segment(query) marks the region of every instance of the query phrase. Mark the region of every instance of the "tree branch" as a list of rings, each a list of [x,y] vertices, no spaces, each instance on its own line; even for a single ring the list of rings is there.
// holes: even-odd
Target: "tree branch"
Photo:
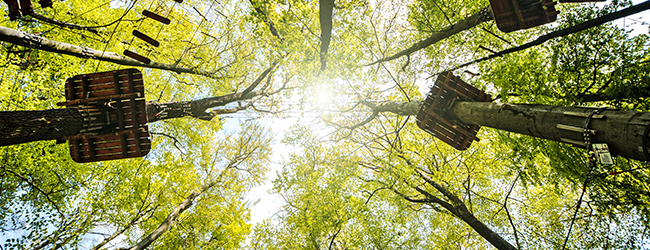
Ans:
[[[30,180],[24,176],[18,173],[6,168],[4,168],[4,170],[12,174],[26,182],[33,188],[43,195],[48,201],[55,209],[59,215],[60,215],[63,219],[64,215],[61,210],[55,202],[51,200],[51,199],[48,194]]]
[[[65,54],[81,58],[90,58],[95,60],[111,62],[122,65],[143,67],[148,68],[160,69],[178,73],[184,73],[200,75],[212,78],[218,79],[223,77],[217,76],[218,71],[212,72],[201,70],[181,67],[174,65],[152,62],[147,64],[118,54],[113,52],[105,52],[98,50],[51,40],[28,33],[0,26],[0,41],[8,42],[14,44],[31,48],[58,53]]]
[[[462,31],[467,30],[478,25],[479,24],[490,19],[491,19],[491,10],[490,6],[488,6],[483,8],[477,13],[466,18],[456,23],[451,25],[444,28],[440,31],[434,33],[426,39],[416,43],[410,47],[399,52],[391,56],[380,59],[365,66],[370,66],[376,64],[393,60],[398,58],[402,56],[409,55],[417,51],[427,47],[436,43],[442,40],[450,37]],[[488,15],[489,18],[484,17]],[[488,14],[484,14],[487,12]]]
[[[263,22],[264,22],[269,25],[270,32],[281,41],[284,41],[284,38],[280,35],[275,26],[273,21],[268,16],[259,6],[260,6],[260,4],[256,4],[253,0],[250,0],[250,2],[255,11],[262,17]]]
[[[98,34],[97,28],[84,26],[79,25],[60,21],[49,18],[34,12],[34,13],[29,14],[29,15],[37,20],[54,25],[70,29],[87,31],[96,34]]]
[[[496,57],[500,57],[507,54],[527,49],[544,43],[554,38],[565,36],[603,24],[610,21],[650,9],[650,0],[631,7],[590,20],[577,25],[560,30],[541,36],[535,40],[519,46],[501,51],[486,57],[479,59],[457,66],[452,69],[443,71],[444,72],[449,71],[453,71],[472,64],[492,59]]]

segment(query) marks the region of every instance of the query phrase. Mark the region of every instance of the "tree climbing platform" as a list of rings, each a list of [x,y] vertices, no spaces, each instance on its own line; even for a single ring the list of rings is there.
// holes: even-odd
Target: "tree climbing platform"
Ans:
[[[498,29],[506,33],[522,29],[525,29],[553,22],[557,19],[557,14],[560,12],[555,9],[556,2],[550,0],[490,0],[490,3]]]
[[[79,163],[138,157],[142,157],[150,151],[151,145],[147,124],[143,81],[141,72],[136,69],[125,69],[121,70],[80,75],[68,79],[66,83],[66,102],[57,103],[58,105],[78,108],[84,120],[84,126],[79,135],[63,138],[68,140],[72,159]]]
[[[3,0],[8,6],[8,15],[11,21],[18,19],[24,15],[28,15],[34,13],[34,10],[32,6],[31,0]],[[39,3],[43,8],[50,7],[53,5],[52,0],[40,0]]]
[[[446,143],[459,150],[464,150],[470,147],[472,141],[479,141],[476,135],[481,126],[478,125],[466,125],[456,121],[449,113],[454,102],[459,101],[484,102],[491,102],[492,100],[490,95],[464,82],[458,77],[455,76],[450,72],[439,74],[424,102],[417,116],[417,124],[420,128]]]

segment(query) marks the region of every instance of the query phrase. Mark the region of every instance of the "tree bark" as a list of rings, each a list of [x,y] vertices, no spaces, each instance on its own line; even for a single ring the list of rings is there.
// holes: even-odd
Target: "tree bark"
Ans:
[[[327,65],[327,55],[331,39],[331,35],[333,26],[333,22],[332,18],[334,5],[334,0],[319,0],[319,17],[321,32],[320,58],[321,64],[321,70],[325,70]]]
[[[118,54],[113,52],[105,52],[98,50],[51,40],[28,33],[0,26],[0,41],[8,42],[18,45],[41,50],[70,55],[81,58],[91,58],[97,60],[110,62],[122,65],[160,69],[179,73],[186,73],[206,76],[213,78],[220,78],[215,72],[209,72],[202,70],[186,68],[172,65],[153,62],[146,64],[141,62]]]
[[[648,145],[643,145],[649,143],[648,130],[650,123],[650,113],[646,112],[628,111],[605,109],[598,114],[603,116],[593,116],[587,125],[587,117],[598,109],[592,108],[585,108],[527,104],[505,104],[478,102],[457,102],[452,109],[453,115],[459,121],[466,124],[474,124],[508,131],[571,144],[582,147],[586,146],[582,130],[586,127],[596,133],[589,136],[592,143],[607,143],[612,154],[632,159],[644,161],[650,160],[642,149],[648,150]]]
[[[69,108],[34,111],[0,111],[0,146],[4,146],[42,140],[50,140],[77,135],[84,127],[84,119],[77,108]],[[195,100],[164,103],[146,102],[145,110],[148,123],[169,119],[189,116],[208,121],[221,112],[217,111],[205,112],[209,108],[224,106],[230,103],[251,99],[263,95],[274,94],[264,91],[265,87],[260,90],[254,90],[273,70],[278,63],[274,64],[261,73],[255,81],[243,91],[226,95]],[[224,113],[230,113],[244,109],[249,106],[241,106]],[[101,107],[99,112],[107,112],[113,109]]]
[[[570,144],[581,147],[585,147],[583,132],[587,118],[597,108],[574,107],[528,104],[505,104],[481,102],[456,102],[450,110],[448,115],[461,122],[470,125],[478,125]],[[598,113],[604,117],[595,116],[589,121],[588,128],[596,133],[590,136],[590,142],[595,143],[607,143],[612,154],[643,161],[649,161],[650,157],[642,150],[650,151],[650,127],[650,112],[627,111],[612,109],[605,109]],[[388,102],[376,104],[368,102],[362,103],[373,110],[373,114],[387,112],[407,116],[414,116],[418,114],[421,101],[413,101],[405,103]]]
[[[40,140],[52,140],[76,134],[83,128],[83,118],[77,109],[73,108],[65,109],[40,110],[32,111],[0,111],[0,146],[4,146]]]

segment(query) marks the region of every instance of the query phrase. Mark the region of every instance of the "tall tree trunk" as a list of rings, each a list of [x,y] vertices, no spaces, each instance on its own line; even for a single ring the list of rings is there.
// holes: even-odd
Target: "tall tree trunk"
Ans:
[[[110,62],[122,65],[160,69],[179,73],[185,73],[201,75],[213,78],[219,78],[216,72],[206,72],[208,71],[180,67],[176,65],[172,65],[153,62],[147,64],[130,58],[125,57],[113,52],[105,52],[98,50],[51,40],[28,33],[0,26],[0,41],[7,42],[35,49],[70,55],[82,58],[91,58],[97,60]]]
[[[477,218],[468,210],[466,205],[461,199],[446,188],[433,180],[423,171],[417,168],[416,171],[423,179],[446,197],[451,203],[451,207],[448,206],[444,207],[465,222],[496,248],[502,250],[515,250],[517,249]]]
[[[0,146],[4,146],[40,140],[52,140],[76,134],[83,128],[83,118],[77,108],[68,108],[66,109],[38,110],[36,111],[0,111]]]
[[[332,18],[334,5],[335,5],[334,0],[319,0],[319,16],[321,32],[320,58],[321,66],[321,70],[325,70],[327,65],[327,55],[331,39],[332,30],[333,26],[333,22]]]
[[[612,154],[643,161],[650,160],[644,152],[643,147],[647,152],[649,140],[648,133],[650,122],[650,113],[646,112],[628,111],[609,109],[604,109],[597,115],[592,116],[587,125],[587,117],[598,109],[528,104],[505,104],[478,102],[458,102],[453,106],[452,113],[460,121],[466,124],[474,124],[542,138],[560,142],[570,143],[579,146],[585,146],[583,132],[585,126],[594,133],[589,136],[592,143],[607,143]]]
[[[533,136],[583,147],[585,146],[583,132],[587,118],[597,108],[588,108],[527,104],[506,104],[482,102],[456,102],[450,110],[448,115],[465,124],[478,125]],[[644,147],[647,153],[650,149],[650,112],[627,111],[612,109],[604,109],[597,115],[593,116],[588,125],[588,130],[595,132],[589,136],[592,143],[607,143],[612,154],[643,161],[649,161],[650,157],[643,151]],[[412,116],[417,115],[421,101],[412,101],[405,103],[386,102],[377,104],[365,102],[362,103],[372,109],[374,114],[384,112],[389,112],[399,115]]]
[[[131,250],[141,250],[145,249],[161,236],[165,233],[172,227],[174,222],[178,220],[179,216],[186,210],[191,207],[196,198],[209,189],[216,185],[217,181],[215,181],[204,185],[197,191],[193,192],[177,206],[173,210],[163,222],[153,231],[145,237],[134,246],[128,249]]]

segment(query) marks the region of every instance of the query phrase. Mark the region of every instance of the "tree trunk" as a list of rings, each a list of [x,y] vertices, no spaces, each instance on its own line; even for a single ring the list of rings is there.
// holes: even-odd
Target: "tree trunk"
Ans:
[[[457,102],[452,109],[453,115],[460,121],[466,124],[474,124],[566,143],[570,143],[582,147],[586,145],[582,130],[586,127],[595,134],[589,134],[590,142],[595,143],[607,143],[612,154],[632,159],[644,161],[650,160],[643,150],[644,147],[648,152],[648,145],[643,145],[649,143],[648,133],[650,122],[650,113],[646,112],[628,111],[609,109],[602,110],[599,114],[592,117],[587,124],[588,116],[598,110],[594,108],[585,108],[527,104],[505,104],[478,102]]]
[[[331,37],[333,25],[333,21],[332,19],[334,4],[334,0],[319,0],[319,17],[321,32],[320,58],[321,66],[321,70],[325,70],[327,65],[327,55],[330,44]]]
[[[0,111],[0,146],[4,146],[40,140],[51,140],[73,135],[77,134],[83,127],[83,118],[79,111],[75,108],[69,108],[65,109],[59,109],[28,111]]]
[[[145,249],[161,236],[169,230],[173,226],[174,222],[178,220],[179,216],[186,210],[191,207],[195,199],[203,193],[214,186],[217,182],[216,181],[203,185],[199,190],[192,193],[177,206],[174,209],[162,223],[151,233],[145,237],[133,247],[129,248],[129,250],[141,250]]]
[[[449,190],[432,179],[423,171],[419,169],[414,170],[427,182],[447,198],[452,203],[448,203],[426,192],[420,192],[427,196],[427,198],[436,198],[431,201],[439,204],[469,225],[473,229],[491,244],[498,249],[503,250],[516,250],[517,248],[512,245],[491,229],[472,214],[467,208],[465,204],[458,196],[451,192]]]
[[[51,40],[28,33],[0,26],[0,41],[2,41],[35,49],[43,50],[57,53],[70,55],[82,58],[91,58],[97,60],[110,62],[122,65],[161,69],[179,73],[185,73],[201,75],[213,78],[218,78],[216,72],[209,72],[201,70],[185,68],[172,65],[153,62],[147,64],[130,58],[125,57],[113,52],[107,52],[60,42]]]

